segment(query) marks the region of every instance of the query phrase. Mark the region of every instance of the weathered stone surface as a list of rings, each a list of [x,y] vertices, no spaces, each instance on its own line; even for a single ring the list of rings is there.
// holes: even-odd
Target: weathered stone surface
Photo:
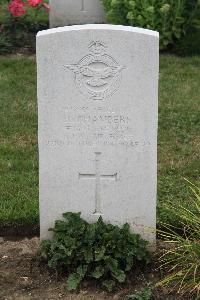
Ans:
[[[105,23],[105,14],[101,0],[49,0],[49,5],[50,3],[51,8],[49,16],[50,26],[51,28],[61,26],[78,24]]]
[[[86,25],[66,27],[39,32],[37,38],[38,94],[39,126],[40,197],[40,222],[42,239],[49,237],[48,228],[53,226],[55,219],[61,218],[62,213],[68,211],[81,212],[83,217],[90,221],[97,220],[101,214],[105,221],[120,225],[128,222],[135,231],[141,233],[143,237],[151,241],[155,240],[155,232],[151,233],[149,228],[155,229],[156,225],[157,132],[157,108],[158,88],[159,40],[157,32],[137,28],[109,25]]]

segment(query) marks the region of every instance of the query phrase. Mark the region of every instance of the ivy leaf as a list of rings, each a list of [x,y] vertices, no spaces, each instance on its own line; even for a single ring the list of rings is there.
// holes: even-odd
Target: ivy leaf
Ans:
[[[104,275],[105,269],[103,266],[97,266],[94,271],[95,272],[92,272],[91,276],[97,279],[98,279]]]
[[[81,274],[75,273],[74,273],[70,275],[67,280],[67,288],[69,291],[76,290],[78,287],[82,279],[83,278],[79,275]]]

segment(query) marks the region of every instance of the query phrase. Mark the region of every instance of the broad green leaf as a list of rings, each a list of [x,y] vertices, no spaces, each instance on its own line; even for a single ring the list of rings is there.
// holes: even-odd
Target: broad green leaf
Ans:
[[[112,291],[114,286],[115,286],[115,281],[113,280],[105,280],[105,282],[104,280],[102,284],[105,288],[106,286],[106,288],[110,293]]]
[[[118,265],[118,261],[114,259],[110,258],[109,258],[107,262],[107,265],[111,272],[114,278],[116,278],[118,282],[124,282],[126,278],[126,276],[123,270],[119,269]]]
[[[127,257],[126,258],[126,267],[125,271],[130,271],[133,265],[133,259],[131,255],[131,257],[129,256]]]
[[[124,272],[125,271],[123,271],[119,269],[114,273],[113,272],[113,277],[117,279],[117,281],[121,283],[124,282],[125,282],[126,278],[126,276]]]
[[[103,259],[106,249],[103,245],[102,247],[96,250],[95,253],[95,261],[101,261],[99,260]]]
[[[88,265],[80,265],[77,269],[77,273],[82,277],[80,278],[84,278],[84,277],[87,271]]]
[[[52,257],[48,262],[48,266],[51,268],[55,268],[60,264],[58,263],[64,261],[65,257],[66,256],[60,253],[55,253]]]
[[[93,251],[90,247],[90,249],[86,249],[84,252],[84,258],[87,264],[88,263],[93,261]]]
[[[81,219],[80,215],[81,217],[81,213],[80,212],[76,213],[70,212],[65,212],[67,213],[63,213],[63,217],[69,221],[74,220],[80,220]]]
[[[95,272],[92,272],[91,276],[97,279],[103,276],[105,271],[105,268],[102,266],[97,266],[94,271]]]
[[[67,280],[67,288],[69,291],[74,290],[76,290],[78,287],[80,283],[82,278],[79,274],[75,273],[74,273],[70,275]]]
[[[118,267],[118,261],[117,260],[112,258],[113,257],[107,257],[109,258],[105,259],[107,266],[110,270],[110,271],[114,273],[117,269]]]

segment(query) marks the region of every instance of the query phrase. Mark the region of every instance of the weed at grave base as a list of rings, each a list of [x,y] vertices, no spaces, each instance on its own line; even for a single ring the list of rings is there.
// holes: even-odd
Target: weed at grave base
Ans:
[[[135,292],[134,294],[128,295],[127,296],[127,300],[129,299],[130,300],[153,300],[153,291],[152,293],[153,287],[148,286],[148,287],[145,288],[140,291]]]
[[[129,225],[125,224],[122,228],[109,224],[105,224],[101,217],[96,223],[90,224],[81,218],[79,213],[73,213],[69,212],[63,214],[65,221],[56,221],[54,229],[50,229],[54,234],[52,240],[46,240],[42,242],[39,252],[39,259],[48,263],[49,267],[56,270],[66,270],[69,275],[67,281],[67,290],[76,290],[84,278],[93,278],[99,280],[104,288],[111,292],[116,283],[122,283],[126,281],[126,276],[132,268],[139,263],[148,264],[151,259],[150,253],[147,249],[148,242],[141,239],[140,235],[131,233]]]

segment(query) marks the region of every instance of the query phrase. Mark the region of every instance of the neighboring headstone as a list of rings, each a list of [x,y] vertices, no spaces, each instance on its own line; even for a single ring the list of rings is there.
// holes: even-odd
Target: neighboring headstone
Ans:
[[[150,241],[155,241],[155,232],[151,233],[149,227],[155,230],[156,224],[157,131],[158,66],[159,62],[159,40],[157,32],[137,28],[111,25],[86,25],[82,26],[71,26],[39,32],[37,36],[38,96],[39,124],[40,215],[41,239],[49,238],[48,228],[53,226],[56,219],[60,219],[63,213],[69,211],[82,213],[82,217],[92,222],[98,219],[102,214],[104,221],[119,225],[128,222],[134,230]]]
[[[103,23],[105,23],[105,14],[101,0],[49,0],[50,7],[51,7],[49,15],[50,26],[51,28],[61,26],[79,24]]]

